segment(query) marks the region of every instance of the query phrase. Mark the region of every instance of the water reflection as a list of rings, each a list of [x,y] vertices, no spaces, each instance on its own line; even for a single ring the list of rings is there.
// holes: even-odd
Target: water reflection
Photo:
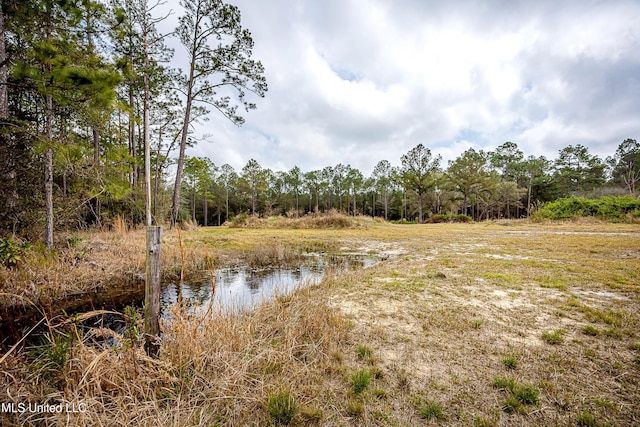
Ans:
[[[301,266],[286,268],[277,267],[254,270],[247,267],[223,268],[215,271],[216,285],[213,305],[219,307],[230,310],[236,310],[248,308],[278,294],[287,293],[301,286],[312,285],[320,282],[328,270],[340,271],[370,266],[378,260],[368,255],[356,255],[326,256],[316,254],[308,256]],[[184,283],[181,288],[183,304],[189,307],[207,306],[210,302],[212,293],[211,280],[207,279],[202,281]],[[161,297],[162,310],[165,314],[168,307],[176,303],[178,299],[178,284],[167,284],[163,289]]]

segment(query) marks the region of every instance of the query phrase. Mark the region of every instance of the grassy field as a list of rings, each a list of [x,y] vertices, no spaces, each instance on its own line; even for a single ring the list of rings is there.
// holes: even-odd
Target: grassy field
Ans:
[[[640,426],[640,230],[639,226],[593,222],[535,224],[517,221],[465,224],[397,225],[362,220],[348,229],[232,228],[223,227],[165,232],[163,244],[164,277],[176,276],[183,264],[190,275],[207,275],[207,257],[216,264],[294,262],[300,251],[366,252],[388,258],[369,268],[327,277],[322,284],[282,296],[252,312],[230,317],[210,310],[205,319],[195,319],[179,308],[174,309],[172,324],[165,323],[159,359],[150,359],[143,353],[137,331],[141,323],[129,312],[129,327],[117,347],[103,348],[87,345],[88,339],[68,324],[53,331],[44,345],[0,356],[0,402],[65,404],[82,411],[1,413],[3,425],[143,425],[147,426],[222,425],[361,425],[402,426],[425,425],[520,426]],[[142,271],[144,236],[140,233],[86,235],[76,249],[87,254],[64,272],[56,262],[39,261],[45,268],[26,267],[20,272],[0,272],[8,280],[5,291],[15,293],[20,281],[29,278],[38,289],[34,271],[49,273],[49,287],[61,295],[68,291],[55,283],[74,283],[74,288],[91,289],[111,277],[133,277]],[[66,276],[75,270],[95,269],[75,281]],[[109,254],[118,253],[116,262]]]

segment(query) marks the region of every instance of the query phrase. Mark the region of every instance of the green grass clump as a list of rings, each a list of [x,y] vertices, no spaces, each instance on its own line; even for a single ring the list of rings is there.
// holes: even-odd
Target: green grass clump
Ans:
[[[556,330],[552,332],[546,331],[542,333],[542,339],[549,344],[554,345],[561,344],[563,341],[563,337],[564,331],[562,330]]]
[[[496,388],[507,391],[509,395],[502,408],[506,412],[511,413],[520,410],[520,405],[533,405],[538,403],[539,399],[539,389],[530,384],[521,384],[516,382],[514,378],[510,377],[495,377],[493,384]]]
[[[481,320],[474,320],[470,321],[470,324],[473,329],[479,329],[482,325],[483,321]]]
[[[353,399],[353,398],[348,401],[347,406],[347,414],[352,417],[359,417],[363,414],[365,409],[364,404],[360,399]]]
[[[479,416],[475,418],[474,417],[473,426],[474,427],[495,427],[497,426],[497,422],[495,420]]]
[[[502,364],[509,369],[516,369],[518,363],[518,359],[516,355],[507,355],[509,356],[505,356],[502,360]]]
[[[597,336],[600,334],[600,330],[594,326],[588,325],[582,329],[582,332],[586,335],[593,336]]]
[[[367,388],[371,381],[371,374],[367,369],[363,369],[356,372],[352,375],[352,381],[353,389],[356,394],[359,394]]]
[[[442,405],[440,403],[433,401],[427,401],[420,406],[418,410],[422,418],[428,420],[432,418],[435,418],[440,421],[445,418]]]
[[[291,394],[290,390],[285,389],[269,394],[266,404],[267,409],[272,420],[277,425],[289,425],[292,421],[298,412],[298,405],[294,396]]]
[[[368,347],[365,345],[358,345],[356,352],[359,358],[363,359],[372,355],[372,350]]]
[[[562,290],[563,291],[567,289],[567,285],[564,281],[557,279],[546,279],[539,285],[543,288],[546,288]]]
[[[588,411],[585,410],[576,417],[576,422],[578,426],[583,427],[596,427],[600,426],[595,417],[595,416]]]

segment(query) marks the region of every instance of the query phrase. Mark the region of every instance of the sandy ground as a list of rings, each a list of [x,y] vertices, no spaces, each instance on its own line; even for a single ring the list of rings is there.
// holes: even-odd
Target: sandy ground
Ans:
[[[330,298],[330,304],[338,309],[352,322],[354,340],[372,348],[378,364],[386,374],[386,385],[412,394],[440,402],[445,414],[437,423],[458,425],[638,425],[640,421],[639,357],[637,348],[640,305],[640,283],[637,269],[640,265],[640,229],[620,231],[596,231],[577,229],[548,230],[541,226],[515,230],[477,225],[466,228],[433,229],[419,236],[409,236],[392,241],[360,241],[356,250],[380,253],[388,257],[363,276],[350,281]],[[520,405],[517,411],[504,410],[508,393],[493,385],[498,376],[505,376],[534,385],[540,393],[537,405]],[[417,423],[426,422],[424,418],[412,416],[410,408],[403,408],[408,414],[402,419]],[[557,333],[561,342],[552,345],[544,335]],[[507,366],[507,357],[518,361],[515,370]],[[592,415],[598,424],[589,424]]]

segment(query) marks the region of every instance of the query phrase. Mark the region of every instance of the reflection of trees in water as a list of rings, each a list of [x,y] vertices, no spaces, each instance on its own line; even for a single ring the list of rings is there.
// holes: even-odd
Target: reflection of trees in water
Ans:
[[[185,299],[190,300],[194,302],[201,302],[208,301],[211,296],[211,281],[206,281],[204,282],[200,282],[190,283],[189,286],[183,285],[183,295]]]
[[[364,267],[373,263],[373,258],[360,255],[327,255],[309,257],[308,262],[293,268],[283,268],[277,267],[252,270],[245,267],[220,269],[215,272],[216,278],[216,297],[223,306],[225,301],[234,299],[250,301],[255,296],[261,294],[267,297],[276,292],[287,292],[299,286],[320,281],[325,274],[334,274],[347,270]],[[200,282],[184,283],[182,288],[183,296],[183,303],[188,306],[194,306],[208,303],[211,297],[211,283],[209,279]],[[176,285],[169,285],[163,291],[163,306],[176,302],[177,289]]]

